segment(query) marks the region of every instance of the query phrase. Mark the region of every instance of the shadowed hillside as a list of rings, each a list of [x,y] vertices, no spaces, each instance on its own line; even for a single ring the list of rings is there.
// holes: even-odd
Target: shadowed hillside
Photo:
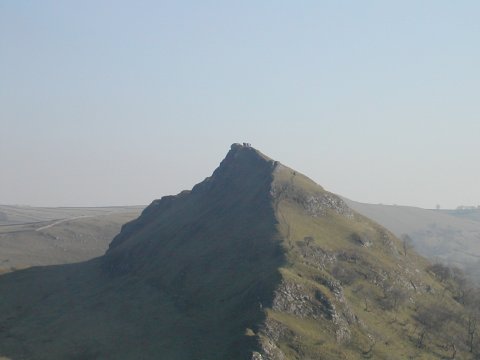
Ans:
[[[250,146],[234,144],[226,157],[212,175],[189,191],[157,200],[145,209],[139,218],[125,225],[104,256],[85,263],[30,269],[0,276],[0,354],[15,359],[249,359],[253,360],[308,359],[437,359],[452,358],[473,359],[476,354],[476,338],[468,343],[468,312],[453,277],[443,276],[423,258],[411,251],[403,251],[400,242],[392,233],[349,208],[341,198],[328,192],[303,175],[268,158]]]

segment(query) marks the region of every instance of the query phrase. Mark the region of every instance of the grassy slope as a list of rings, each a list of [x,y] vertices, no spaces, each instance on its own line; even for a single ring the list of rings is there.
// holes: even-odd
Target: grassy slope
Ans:
[[[433,335],[424,347],[417,347],[422,326],[416,319],[418,310],[437,304],[441,293],[441,305],[454,315],[463,313],[462,307],[452,299],[452,294],[429,273],[425,271],[429,264],[426,260],[412,252],[403,256],[401,244],[393,235],[371,221],[358,214],[346,214],[334,206],[321,216],[313,216],[306,214],[304,198],[331,196],[320,187],[301,175],[285,167],[277,169],[274,186],[285,189],[286,194],[278,197],[276,210],[281,232],[285,235],[283,245],[287,255],[287,264],[281,270],[283,281],[302,284],[304,299],[317,307],[321,305],[316,299],[319,293],[337,309],[337,315],[342,318],[351,335],[339,340],[338,333],[342,328],[327,316],[315,319],[290,311],[268,310],[268,321],[279,327],[277,344],[287,359],[360,359],[364,358],[385,359],[441,359],[449,356],[451,349],[444,347],[445,341]],[[404,295],[394,307],[385,303],[392,300],[392,289],[399,289]],[[327,285],[333,282],[341,285],[343,296],[338,295],[337,289]],[[357,235],[371,245],[361,246],[353,234]],[[311,254],[327,254],[323,261]],[[458,324],[452,323],[450,327],[462,332]],[[465,351],[459,358],[471,358]],[[259,335],[264,339],[268,337],[264,332]]]

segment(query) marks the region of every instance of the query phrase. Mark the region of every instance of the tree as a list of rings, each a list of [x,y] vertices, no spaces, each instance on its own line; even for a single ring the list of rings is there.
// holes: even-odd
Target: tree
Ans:
[[[417,346],[421,348],[425,346],[427,335],[433,335],[436,339],[441,341],[444,345],[443,347],[445,351],[451,351],[450,359],[455,359],[457,352],[457,346],[463,342],[464,344],[464,339],[459,338],[460,334],[459,329],[462,326],[461,321],[461,316],[445,304],[440,302],[434,302],[423,306],[419,309],[414,317],[419,323],[420,329],[417,341]],[[457,331],[452,331],[452,329],[457,329]]]
[[[477,325],[478,321],[477,314],[471,313],[470,313],[467,320],[467,336],[468,336],[467,340],[467,344],[469,348],[469,352],[473,354],[475,344],[475,340],[477,331]]]
[[[479,341],[478,327],[479,323],[480,315],[480,310],[478,306],[480,299],[480,289],[469,286],[468,282],[460,285],[468,290],[462,292],[464,296],[463,296],[462,300],[467,312],[466,324],[465,324],[467,336],[466,343],[468,347],[470,353],[474,353]]]
[[[381,300],[382,306],[385,310],[392,310],[397,311],[400,306],[408,299],[408,295],[406,291],[398,286],[394,286],[391,282],[385,281],[382,286],[383,290],[383,299]]]
[[[435,263],[427,268],[427,270],[433,273],[442,283],[451,277],[451,269],[448,267],[444,265],[439,263]]]
[[[401,235],[403,251],[404,252],[404,256],[407,256],[407,251],[413,247],[413,241],[409,235],[405,234],[404,234],[402,235]]]
[[[369,312],[369,302],[370,302],[369,298],[370,297],[372,292],[371,289],[367,287],[362,284],[361,284],[357,286],[352,290],[357,294],[357,295],[363,299],[364,307],[364,311]]]
[[[353,284],[358,277],[358,273],[347,264],[339,264],[335,266],[334,266],[332,270],[331,274],[344,285],[349,285]]]

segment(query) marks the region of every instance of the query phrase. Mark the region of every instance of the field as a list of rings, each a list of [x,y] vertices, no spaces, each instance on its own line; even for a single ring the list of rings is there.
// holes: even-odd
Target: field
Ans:
[[[115,235],[119,233],[122,225],[138,217],[143,207],[139,206],[125,207],[79,208],[49,208],[18,206],[0,206],[0,273],[8,272],[33,266],[53,265],[77,262],[87,260],[102,255]]]

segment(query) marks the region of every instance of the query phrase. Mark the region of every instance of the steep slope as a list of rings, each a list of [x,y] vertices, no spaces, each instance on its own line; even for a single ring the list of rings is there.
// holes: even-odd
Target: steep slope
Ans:
[[[0,354],[15,359],[360,359],[441,359],[447,357],[474,358],[463,338],[467,313],[458,300],[457,288],[449,278],[443,277],[441,283],[427,261],[412,252],[403,251],[399,242],[390,232],[352,210],[338,197],[326,191],[306,177],[268,158],[249,146],[235,144],[212,176],[188,191],[154,201],[139,218],[125,225],[103,257],[81,264],[31,269],[0,276]],[[444,337],[446,326],[458,336]]]
[[[139,219],[127,225],[119,236],[115,238],[103,260],[103,268],[113,279],[134,275],[153,288],[163,293],[167,301],[173,304],[183,324],[178,324],[177,332],[183,335],[191,341],[195,339],[195,346],[185,358],[226,358],[247,357],[255,345],[254,338],[243,336],[247,327],[253,327],[265,317],[259,307],[260,303],[270,304],[271,294],[279,276],[278,269],[285,259],[280,250],[275,218],[270,198],[273,162],[262,156],[254,149],[234,146],[212,176],[193,188],[191,192],[186,191],[175,197],[166,197],[154,202],[147,208]],[[179,348],[179,343],[173,343],[162,349],[165,358],[175,358]]]

